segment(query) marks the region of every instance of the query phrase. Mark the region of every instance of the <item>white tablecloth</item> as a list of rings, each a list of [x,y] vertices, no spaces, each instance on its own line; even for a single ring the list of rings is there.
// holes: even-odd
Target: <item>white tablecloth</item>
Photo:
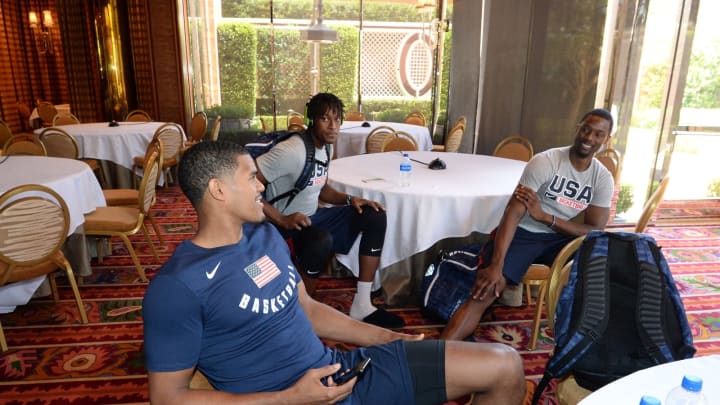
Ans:
[[[102,190],[92,170],[83,162],[71,159],[33,156],[10,156],[0,158],[0,194],[14,187],[26,184],[39,184],[47,186],[57,192],[65,201],[68,207],[70,222],[68,236],[84,223],[84,214],[94,211],[96,207],[105,206],[106,204]],[[23,305],[28,302],[34,292],[45,277],[44,276],[31,280],[14,283],[0,287],[0,313],[12,312],[17,305]]]
[[[615,381],[594,392],[579,403],[581,405],[630,404],[640,404],[640,398],[644,395],[651,395],[659,399],[664,403],[666,397],[670,390],[680,385],[685,374],[693,374],[703,379],[703,386],[702,390],[709,404],[720,404],[720,355],[711,355],[668,363],[641,370]]]
[[[363,127],[361,121],[349,121],[343,123],[340,129],[336,149],[336,157],[338,158],[357,155],[366,153],[365,143],[368,135],[373,129],[382,126],[389,126],[398,131],[404,131],[410,134],[417,141],[419,151],[428,151],[432,150],[432,140],[428,128],[416,125],[400,123],[390,122],[368,121],[370,127]]]
[[[111,161],[130,170],[133,165],[133,158],[137,156],[144,156],[148,145],[152,139],[157,128],[166,123],[163,122],[119,122],[119,126],[110,128],[107,122],[100,123],[86,123],[71,125],[65,125],[60,128],[75,138],[79,149],[79,157],[86,158],[91,158]],[[41,129],[34,131],[39,134]]]
[[[441,239],[468,235],[473,232],[489,233],[499,222],[507,202],[521,175],[525,162],[488,156],[454,153],[410,152],[410,158],[426,163],[439,156],[448,165],[446,170],[430,170],[424,164],[412,162],[411,186],[403,188],[398,186],[400,153],[392,152],[359,155],[333,160],[329,170],[329,184],[341,191],[382,203],[387,209],[387,228],[384,247],[379,268],[387,267],[426,249]],[[357,250],[360,243],[356,242],[349,255],[338,255],[338,260],[357,274]]]

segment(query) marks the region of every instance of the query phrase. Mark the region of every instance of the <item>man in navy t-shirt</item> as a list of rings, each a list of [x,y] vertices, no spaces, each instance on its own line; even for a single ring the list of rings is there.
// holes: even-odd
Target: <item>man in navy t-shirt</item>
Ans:
[[[202,142],[186,150],[179,168],[179,185],[198,212],[198,231],[192,239],[182,243],[150,283],[143,304],[145,346],[151,402],[155,404],[229,403],[276,404],[434,404],[474,392],[473,404],[488,403],[521,404],[525,387],[522,361],[514,350],[504,345],[422,340],[423,336],[395,332],[355,320],[311,298],[290,258],[288,248],[275,228],[264,220],[261,196],[263,186],[257,179],[257,170],[251,157],[236,143]],[[334,383],[339,371],[351,368],[366,358],[372,359],[363,374],[343,384]],[[190,389],[189,384],[196,368],[203,372],[216,391]],[[319,337],[342,341],[363,347],[350,351],[338,351],[324,346]]]

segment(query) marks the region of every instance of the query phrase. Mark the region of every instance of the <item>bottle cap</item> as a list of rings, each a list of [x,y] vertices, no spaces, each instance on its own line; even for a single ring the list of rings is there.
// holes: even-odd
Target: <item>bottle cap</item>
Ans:
[[[661,405],[661,401],[657,398],[649,395],[645,395],[641,397],[640,405]]]
[[[702,388],[703,383],[702,378],[694,375],[684,375],[682,382],[682,387],[689,391],[694,392],[700,392]]]
[[[409,157],[409,154],[407,152],[403,152],[402,155],[404,157]]]

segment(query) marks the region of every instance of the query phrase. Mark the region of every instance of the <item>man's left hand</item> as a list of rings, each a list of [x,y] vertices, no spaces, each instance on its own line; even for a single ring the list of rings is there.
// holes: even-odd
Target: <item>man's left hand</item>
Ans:
[[[362,213],[362,206],[368,206],[372,208],[376,211],[385,211],[385,207],[381,204],[377,202],[358,197],[352,197],[352,206],[359,212],[357,213]]]

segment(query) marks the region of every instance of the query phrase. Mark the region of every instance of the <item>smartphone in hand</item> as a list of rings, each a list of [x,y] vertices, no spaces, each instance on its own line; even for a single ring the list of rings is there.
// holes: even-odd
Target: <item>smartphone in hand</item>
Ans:
[[[333,377],[333,381],[338,385],[344,384],[354,377],[357,376],[361,376],[370,363],[372,359],[368,357],[363,359],[351,369],[347,369],[343,371],[337,373],[336,377]]]

